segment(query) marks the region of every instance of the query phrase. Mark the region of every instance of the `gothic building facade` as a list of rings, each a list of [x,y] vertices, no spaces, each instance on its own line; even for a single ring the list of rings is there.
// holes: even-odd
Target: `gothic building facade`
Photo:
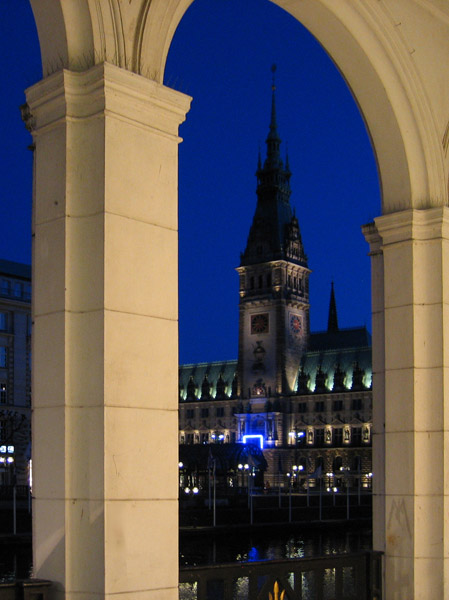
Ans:
[[[371,443],[372,405],[371,338],[366,328],[339,329],[333,283],[331,289],[327,331],[310,333],[309,316],[309,269],[298,222],[290,203],[290,170],[288,160],[282,161],[276,120],[275,91],[273,85],[271,119],[264,162],[259,158],[257,172],[257,204],[247,243],[237,270],[239,277],[239,340],[237,360],[180,366],[179,375],[180,407],[180,445],[252,443],[262,448],[268,466],[265,475],[266,485],[285,485],[285,474],[298,476],[299,484],[315,484],[320,476],[327,477],[329,487],[346,478],[345,486],[355,484],[371,488]]]

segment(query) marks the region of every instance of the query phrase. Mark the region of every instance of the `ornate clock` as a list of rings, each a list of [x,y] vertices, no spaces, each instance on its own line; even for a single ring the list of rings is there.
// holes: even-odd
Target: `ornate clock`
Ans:
[[[269,327],[269,317],[267,313],[251,315],[251,334],[255,334],[268,333]]]
[[[290,317],[290,330],[292,334],[297,336],[301,334],[303,328],[302,325],[302,320],[300,316],[293,313]]]

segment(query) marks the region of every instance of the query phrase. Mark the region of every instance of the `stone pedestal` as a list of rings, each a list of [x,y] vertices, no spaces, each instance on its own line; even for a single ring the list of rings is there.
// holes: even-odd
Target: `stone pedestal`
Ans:
[[[178,128],[190,106],[189,98],[144,78],[105,63],[80,74],[64,70],[28,89],[29,121],[35,144],[35,179],[33,271],[33,380],[34,560],[36,576],[56,580],[59,598],[88,598],[177,599],[178,530],[177,385],[177,176]]]

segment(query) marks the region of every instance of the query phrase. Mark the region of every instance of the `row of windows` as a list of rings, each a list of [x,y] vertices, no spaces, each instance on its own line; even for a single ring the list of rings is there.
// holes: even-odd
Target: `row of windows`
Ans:
[[[331,444],[337,446],[341,446],[347,444],[351,444],[357,446],[364,444],[369,444],[371,440],[370,428],[366,425],[362,427],[355,426],[349,427],[324,428],[304,429],[291,433],[290,438],[293,443],[299,446],[313,445],[320,447]]]
[[[226,416],[226,412],[225,407],[216,407],[215,409],[207,407],[198,408],[200,412],[199,414],[200,418],[209,418],[213,413],[217,417],[222,417]],[[360,411],[364,409],[364,402],[362,398],[355,398],[350,400],[350,409],[356,411]],[[338,412],[345,410],[345,401],[340,399],[332,401],[332,411]],[[325,401],[316,401],[314,404],[314,412],[320,413],[326,411],[326,405]],[[303,414],[310,411],[310,405],[306,402],[301,402],[297,404],[297,412]],[[195,408],[189,408],[184,412],[187,419],[195,419]],[[231,411],[232,415],[239,411],[237,407],[233,407]]]
[[[14,298],[26,301],[31,301],[31,284],[4,278],[2,278],[0,282],[0,292],[1,296],[5,297]]]
[[[287,276],[287,283],[288,287],[292,288],[301,292],[304,291],[303,288],[303,279],[299,277],[293,276],[289,274]]]
[[[231,432],[227,434],[213,433],[204,432],[202,433],[190,433],[180,436],[180,444],[197,444],[220,443],[236,443],[236,432]]]
[[[256,276],[250,276],[249,281],[249,286],[251,290],[256,289],[256,284],[258,289],[270,288],[272,284],[272,280],[271,273],[265,274],[265,279],[263,274]],[[287,277],[287,286],[300,292],[304,292],[304,286],[303,279],[294,275],[288,274]]]
[[[218,417],[224,417],[225,415],[225,407],[216,407],[215,410],[215,416]],[[195,410],[194,408],[190,408],[185,411],[187,419],[191,419],[195,418]],[[208,418],[210,413],[210,412],[209,408],[201,408],[200,411],[200,417],[203,418]]]
[[[364,406],[363,398],[355,398],[350,400],[350,406],[351,410],[358,411],[363,410]],[[345,410],[346,406],[344,400],[332,400],[332,411],[338,412]],[[305,402],[299,402],[297,405],[297,413],[306,413],[310,411],[310,407],[309,403]],[[314,412],[325,412],[326,408],[326,401],[316,401],[314,404]]]
[[[13,332],[13,327],[14,321],[12,313],[7,311],[0,311],[0,331],[5,332]],[[31,335],[32,324],[31,315],[27,315],[26,330],[26,335],[29,336]]]
[[[257,283],[258,289],[263,289],[264,287],[264,279],[263,275],[258,275],[257,278]],[[265,278],[265,287],[270,288],[272,284],[271,273],[268,273]],[[250,290],[254,290],[256,286],[256,278],[252,275],[250,278]]]

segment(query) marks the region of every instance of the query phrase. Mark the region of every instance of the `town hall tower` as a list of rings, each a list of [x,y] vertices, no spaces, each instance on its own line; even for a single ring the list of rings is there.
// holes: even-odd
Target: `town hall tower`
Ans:
[[[240,397],[244,398],[271,397],[295,391],[296,379],[302,356],[306,350],[309,331],[309,271],[302,241],[298,220],[292,210],[290,203],[290,169],[287,155],[285,165],[280,154],[281,140],[277,132],[274,80],[272,90],[271,122],[267,139],[267,154],[263,165],[259,154],[257,177],[257,204],[245,251],[241,255],[240,265],[237,269],[240,279],[238,376]]]

